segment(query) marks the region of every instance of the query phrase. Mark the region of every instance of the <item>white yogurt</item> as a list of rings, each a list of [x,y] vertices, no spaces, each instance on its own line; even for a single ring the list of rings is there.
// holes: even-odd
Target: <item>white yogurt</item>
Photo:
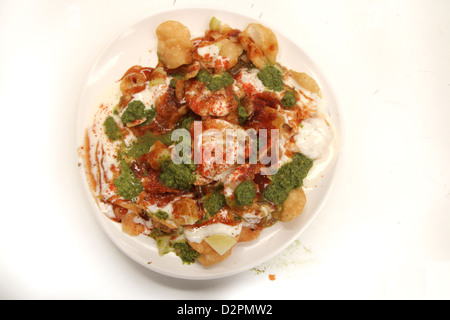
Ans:
[[[197,53],[205,59],[204,63],[205,63],[210,67],[215,67],[217,63],[217,65],[225,65],[229,60],[229,59],[220,55],[220,53],[221,47],[217,44],[212,44],[206,46],[200,47],[197,49]]]
[[[301,153],[310,158],[314,160],[327,157],[330,149],[330,146],[334,138],[334,134],[332,130],[325,120],[321,118],[308,118],[303,121],[300,129],[298,134],[294,138],[295,142]]]
[[[209,45],[201,47],[198,48],[197,51],[200,56],[205,57],[208,55],[212,58],[215,58],[219,56],[220,48],[218,45],[214,44],[210,45]]]
[[[147,87],[143,90],[133,95],[133,99],[129,102],[134,101],[141,101],[145,105],[145,109],[154,109],[155,103],[157,98],[165,94],[169,88],[168,81],[170,82],[169,78],[168,77],[164,83],[163,83],[151,86],[147,85]]]
[[[227,235],[234,238],[240,235],[242,228],[242,223],[235,225],[230,225],[219,222],[217,223],[209,224],[204,226],[192,228],[185,228],[184,233],[187,240],[194,243],[200,243],[206,238],[213,235],[220,234]],[[227,213],[226,209],[221,209],[216,215],[222,214],[226,214]]]
[[[239,75],[237,78],[238,87],[239,86],[245,85],[249,85],[253,86],[256,92],[263,92],[267,90],[261,81],[257,76],[259,69],[252,69],[248,70],[244,69],[244,70],[240,71]]]

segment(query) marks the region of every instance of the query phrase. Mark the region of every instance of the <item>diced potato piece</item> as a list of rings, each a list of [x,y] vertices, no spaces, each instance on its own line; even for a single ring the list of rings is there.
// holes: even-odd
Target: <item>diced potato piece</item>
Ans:
[[[158,67],[154,69],[150,76],[149,83],[149,87],[156,86],[154,85],[159,85],[165,83],[167,76],[167,74],[163,67]]]
[[[224,254],[229,250],[237,243],[237,239],[228,235],[224,234],[216,234],[205,238],[205,240],[218,254],[222,256]]]
[[[172,235],[167,235],[163,236],[159,236],[156,240],[155,238],[157,246],[159,255],[162,256],[163,256],[171,251],[171,241]]]
[[[217,18],[213,16],[210,21],[209,26],[211,30],[216,31],[222,33],[227,30],[231,29],[231,27],[227,24],[222,23],[222,21]]]
[[[213,16],[210,21],[209,25],[210,29],[215,31],[219,31],[222,24],[222,22],[220,20]]]

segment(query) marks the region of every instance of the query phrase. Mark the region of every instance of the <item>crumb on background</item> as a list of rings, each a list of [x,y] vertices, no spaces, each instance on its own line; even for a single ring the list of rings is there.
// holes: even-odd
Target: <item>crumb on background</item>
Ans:
[[[276,257],[258,266],[251,269],[256,275],[268,274],[269,280],[273,281],[276,279],[287,278],[301,274],[310,271],[310,267],[318,263],[317,256],[304,246],[299,240],[296,240]]]

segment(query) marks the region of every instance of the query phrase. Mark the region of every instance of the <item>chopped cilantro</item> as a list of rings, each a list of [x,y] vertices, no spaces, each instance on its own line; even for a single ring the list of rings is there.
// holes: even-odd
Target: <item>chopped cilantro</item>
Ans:
[[[159,178],[167,187],[182,190],[186,190],[191,188],[196,179],[194,173],[197,167],[193,164],[187,164],[183,163],[179,164],[176,164],[169,160],[162,164],[162,170]]]
[[[151,109],[146,109],[145,111],[145,115],[146,121],[143,123],[141,124],[148,124],[155,118],[156,114],[156,112],[153,106],[152,107]]]
[[[121,174],[115,179],[114,184],[117,189],[117,194],[127,200],[131,200],[135,198],[143,191],[143,187],[140,181],[134,174],[124,161],[120,161]]]
[[[295,97],[294,92],[290,91],[287,91],[281,100],[281,104],[285,107],[287,108],[291,108],[296,105],[297,101]]]
[[[168,146],[172,145],[174,143],[171,139],[173,131],[170,131],[170,132],[157,136],[157,140],[158,140],[165,145]]]
[[[148,131],[142,136],[138,137],[136,141],[125,151],[125,156],[130,157],[136,159],[140,158],[142,155],[148,153],[150,149],[156,141],[157,139],[158,138],[149,131]]]
[[[190,264],[194,263],[199,256],[199,253],[190,246],[186,240],[174,239],[175,234],[169,234],[165,233],[158,229],[154,228],[149,234],[149,237],[153,238],[156,242],[158,249],[159,254],[162,256],[170,252],[173,252],[182,260],[183,264]]]
[[[172,74],[172,79],[170,81],[170,87],[174,88],[175,90],[176,84],[179,80],[181,80],[185,78],[185,75],[183,74],[174,74],[173,76]]]
[[[257,76],[261,81],[265,87],[271,90],[276,91],[281,91],[285,88],[284,87],[282,76],[282,72],[276,67],[272,65],[270,65],[258,72]]]
[[[185,129],[189,131],[191,127],[192,122],[196,121],[195,120],[195,118],[193,115],[189,115],[185,117],[179,122],[177,128],[181,128]]]
[[[239,105],[237,109],[238,115],[238,120],[240,125],[243,126],[245,123],[248,117],[248,113],[245,107],[241,105]]]
[[[138,137],[136,141],[134,141],[132,145],[126,149],[124,155],[131,158],[135,159],[139,159],[143,155],[149,152],[150,149],[157,140],[164,144],[168,146],[174,143],[171,139],[172,131],[165,134],[159,136],[155,136],[151,131],[147,131],[144,135]]]
[[[213,215],[217,213],[225,204],[225,198],[223,193],[219,191],[217,191],[208,196],[206,200],[204,201],[203,205],[208,214],[212,216]]]
[[[103,124],[105,132],[108,137],[111,141],[114,141],[122,139],[122,134],[117,124],[112,116],[108,116],[104,122]]]
[[[169,216],[167,212],[160,210],[158,210],[154,215],[159,219],[163,220],[167,220]]]
[[[191,247],[189,245],[184,239],[183,241],[174,242],[173,247],[176,255],[182,260],[183,264],[190,264],[194,263],[199,256],[199,253],[196,251]]]
[[[250,205],[253,201],[256,195],[256,190],[255,186],[252,181],[248,180],[246,180],[238,185],[235,190],[235,195],[236,203],[239,205]]]
[[[300,187],[303,185],[303,180],[307,175],[313,164],[314,161],[299,153],[298,153],[293,156],[292,161],[281,166],[276,174],[272,178],[272,183],[264,190],[264,198],[274,203],[279,207],[282,205],[291,191]]]
[[[200,70],[198,74],[197,75],[197,80],[204,83],[209,90],[214,92],[219,90],[232,84],[233,84],[234,80],[230,73],[226,72],[224,72],[219,75],[214,75],[210,74],[207,70]]]
[[[152,121],[155,116],[155,110],[153,109],[145,109],[145,106],[143,102],[138,100],[137,100],[130,102],[127,107],[123,113],[121,117],[122,122],[125,124],[131,123],[137,120],[141,120],[145,118],[147,122]]]
[[[196,76],[198,81],[205,83],[211,80],[212,76],[207,70],[200,70]]]

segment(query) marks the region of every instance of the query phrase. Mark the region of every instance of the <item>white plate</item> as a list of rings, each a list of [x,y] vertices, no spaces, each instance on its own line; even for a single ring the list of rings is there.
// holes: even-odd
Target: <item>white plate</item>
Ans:
[[[99,94],[117,80],[133,65],[155,66],[157,62],[156,49],[157,42],[155,31],[158,25],[165,20],[178,20],[189,28],[193,36],[201,36],[207,28],[210,18],[215,16],[232,27],[243,30],[250,22],[259,22],[270,28],[276,33],[280,49],[278,57],[279,62],[292,69],[306,72],[314,77],[322,89],[329,113],[339,137],[340,135],[340,123],[338,107],[330,87],[313,62],[296,44],[278,32],[271,25],[237,13],[220,9],[204,8],[187,8],[166,11],[154,14],[131,26],[121,33],[102,51],[90,70],[80,100],[77,133],[79,146],[81,144],[89,115]],[[248,270],[268,260],[278,254],[301,234],[317,214],[328,196],[335,174],[337,164],[335,160],[328,168],[318,186],[307,193],[307,204],[301,216],[289,223],[278,223],[264,230],[258,239],[249,243],[238,243],[231,256],[221,263],[210,267],[205,267],[199,264],[183,265],[180,259],[172,254],[159,256],[154,240],[145,236],[131,237],[121,231],[121,225],[112,221],[99,211],[89,192],[84,174],[81,170],[87,193],[91,200],[96,217],[111,240],[129,257],[150,270],[173,277],[187,279],[211,279],[224,277]]]

